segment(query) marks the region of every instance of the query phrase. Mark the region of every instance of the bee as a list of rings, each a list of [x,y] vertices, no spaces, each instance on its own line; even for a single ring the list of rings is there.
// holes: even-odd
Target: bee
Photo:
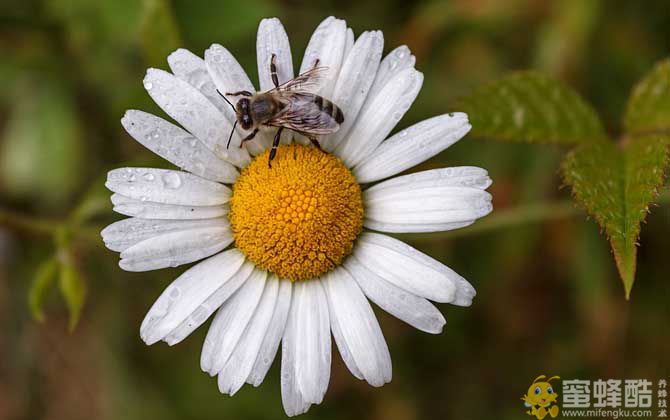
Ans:
[[[306,88],[316,85],[327,67],[319,67],[318,59],[311,69],[280,85],[278,81],[276,65],[276,55],[272,54],[270,64],[271,77],[275,87],[265,92],[253,93],[246,91],[231,92],[224,94],[231,96],[242,96],[234,106],[220,91],[219,93],[224,99],[235,111],[236,117],[227,145],[228,148],[235,128],[238,123],[245,131],[252,130],[240,143],[240,147],[254,138],[262,126],[278,127],[269,157],[268,166],[272,168],[272,161],[276,155],[282,131],[288,129],[307,137],[316,148],[322,150],[316,136],[337,132],[344,120],[344,116],[340,108],[331,101],[321,96],[308,92]]]

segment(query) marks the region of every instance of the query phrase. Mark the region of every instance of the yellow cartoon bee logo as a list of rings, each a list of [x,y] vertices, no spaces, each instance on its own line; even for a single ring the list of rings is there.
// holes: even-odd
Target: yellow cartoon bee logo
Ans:
[[[530,409],[525,413],[534,417],[539,420],[544,419],[548,414],[553,418],[557,417],[559,410],[557,403],[558,394],[554,391],[550,382],[555,379],[560,379],[560,376],[554,376],[544,381],[540,381],[547,377],[544,375],[539,375],[533,382],[528,389],[527,394],[520,399],[524,401],[524,406]]]

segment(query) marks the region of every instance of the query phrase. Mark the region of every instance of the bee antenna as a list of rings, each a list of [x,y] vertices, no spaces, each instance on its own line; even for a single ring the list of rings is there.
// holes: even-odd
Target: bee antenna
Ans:
[[[237,124],[237,120],[236,119],[231,130],[229,138],[227,144],[226,148],[228,149],[230,145],[233,134],[235,130]]]
[[[217,93],[223,98],[228,105],[230,105],[234,112],[236,110],[234,105],[217,89]]]

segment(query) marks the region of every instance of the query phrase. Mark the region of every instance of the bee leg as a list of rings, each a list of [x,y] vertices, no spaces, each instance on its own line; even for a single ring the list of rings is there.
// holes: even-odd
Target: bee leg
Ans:
[[[324,153],[326,152],[322,149],[320,144],[316,137],[312,136],[307,136],[311,142],[318,150],[324,152]]]
[[[239,147],[242,148],[245,142],[252,140],[256,135],[259,130],[257,127],[254,131],[247,136],[243,139],[242,139]]]
[[[314,62],[313,67],[313,68],[317,68],[318,67],[320,63],[320,59],[317,58]]]
[[[251,92],[244,90],[241,91],[233,92],[226,92],[226,95],[235,96],[245,96],[249,97],[254,95]]]
[[[273,167],[272,166],[271,163],[274,158],[275,157],[277,152],[277,148],[280,142],[280,140],[281,134],[284,128],[285,127],[280,127],[277,131],[275,135],[271,151],[270,152],[268,164],[269,168]]]
[[[271,57],[270,67],[271,77],[275,88],[279,86],[278,75],[277,77],[276,58],[276,54],[273,53]]]

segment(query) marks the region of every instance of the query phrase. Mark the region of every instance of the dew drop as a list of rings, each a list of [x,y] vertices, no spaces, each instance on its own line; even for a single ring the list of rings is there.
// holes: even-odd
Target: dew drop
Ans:
[[[155,176],[151,173],[148,172],[143,175],[143,179],[147,181],[153,181],[155,178]]]
[[[145,89],[148,91],[152,89],[153,88],[153,84],[150,82],[145,82],[144,85]]]
[[[169,189],[177,189],[181,186],[182,182],[181,178],[178,173],[172,172],[167,172],[162,176],[162,180],[164,184],[165,187]]]

